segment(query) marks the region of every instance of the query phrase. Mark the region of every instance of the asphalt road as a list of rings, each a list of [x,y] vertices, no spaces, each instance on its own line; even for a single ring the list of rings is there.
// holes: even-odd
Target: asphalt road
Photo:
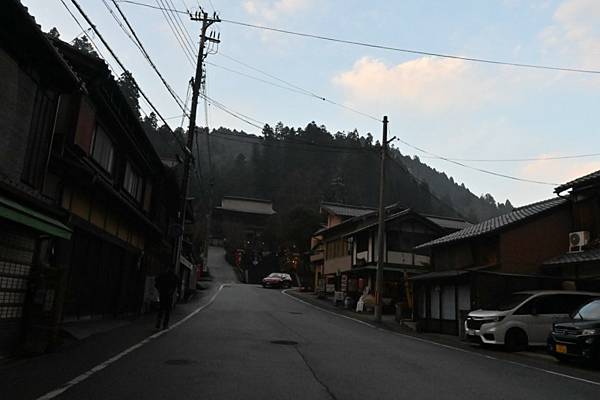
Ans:
[[[234,283],[227,283],[211,297],[214,301],[179,325],[108,364],[99,364],[98,368],[71,383],[66,391],[52,394],[45,398],[76,399],[373,399],[563,399],[600,399],[600,384],[578,380],[574,377],[487,356],[480,353],[451,348],[377,329],[309,306],[277,290]],[[222,262],[222,253],[212,250],[211,271],[219,282],[233,282],[234,278],[231,268]]]

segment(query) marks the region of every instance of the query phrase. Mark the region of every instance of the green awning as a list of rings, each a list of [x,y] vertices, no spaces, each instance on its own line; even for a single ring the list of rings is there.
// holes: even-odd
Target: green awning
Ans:
[[[13,201],[0,196],[0,218],[4,218],[48,234],[57,237],[69,240],[71,238],[72,230],[68,227],[55,219],[49,217]]]

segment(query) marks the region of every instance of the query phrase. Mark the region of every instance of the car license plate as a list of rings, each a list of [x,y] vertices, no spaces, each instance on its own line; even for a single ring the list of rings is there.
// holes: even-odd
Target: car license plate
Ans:
[[[555,349],[557,353],[566,354],[567,352],[567,347],[566,345],[556,344]]]

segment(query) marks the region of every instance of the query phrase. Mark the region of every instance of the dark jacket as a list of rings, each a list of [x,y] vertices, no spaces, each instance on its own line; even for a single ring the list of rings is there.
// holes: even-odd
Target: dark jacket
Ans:
[[[162,273],[155,278],[155,286],[158,291],[161,298],[171,297],[175,291],[179,283],[179,279],[175,273],[171,271],[167,271]]]

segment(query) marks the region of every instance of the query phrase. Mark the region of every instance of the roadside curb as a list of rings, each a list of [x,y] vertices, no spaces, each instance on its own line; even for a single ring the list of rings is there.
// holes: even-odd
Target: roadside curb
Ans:
[[[531,352],[506,353],[496,349],[485,349],[477,347],[469,343],[454,339],[450,340],[436,335],[418,333],[397,323],[398,327],[388,323],[377,323],[353,312],[342,310],[321,300],[299,293],[297,289],[287,289],[280,292],[285,295],[318,310],[344,318],[377,330],[420,342],[429,344],[459,352],[468,353],[480,357],[503,362],[557,376],[590,384],[596,386],[600,386],[600,375],[593,371],[579,368],[573,365],[566,366],[559,363],[551,357],[544,354]]]

